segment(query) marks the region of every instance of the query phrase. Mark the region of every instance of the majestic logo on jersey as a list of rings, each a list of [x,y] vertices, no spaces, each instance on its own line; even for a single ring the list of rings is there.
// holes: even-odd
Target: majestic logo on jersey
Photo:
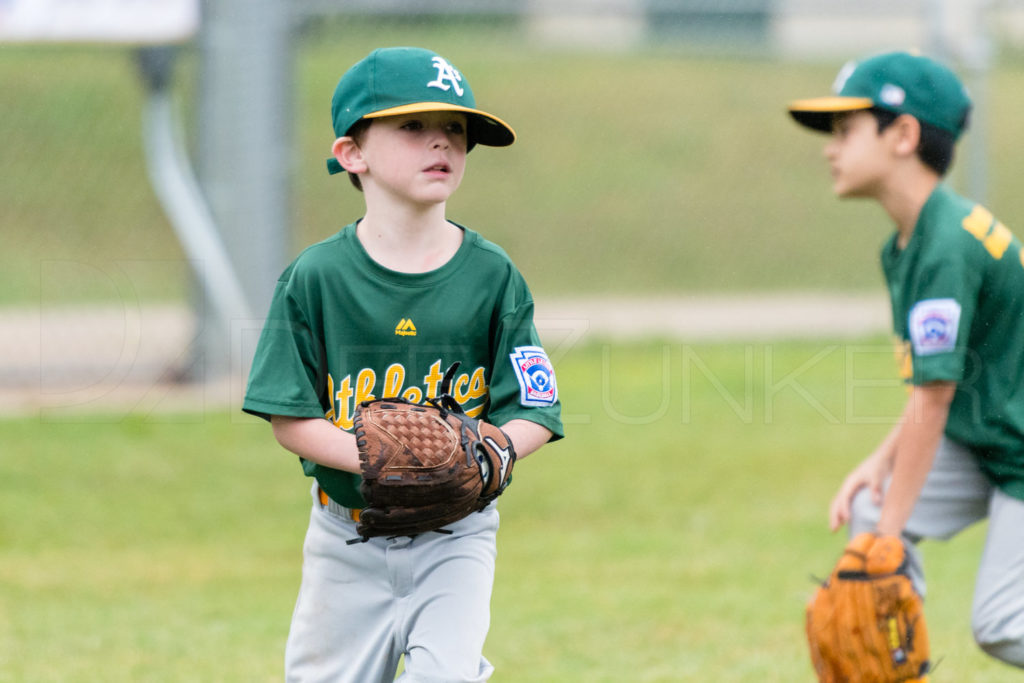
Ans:
[[[395,329],[395,334],[401,336],[416,336],[417,332],[416,328],[411,319],[404,318],[400,320]]]
[[[436,79],[427,83],[427,87],[434,87],[446,91],[454,88],[456,95],[462,97],[465,91],[461,85],[462,77],[460,73],[448,62],[443,58],[439,56],[433,56],[433,66],[439,71]]]
[[[525,347],[516,347],[510,357],[512,363],[519,381],[521,391],[520,402],[522,406],[546,406],[553,405],[557,399],[557,389],[553,367],[544,350],[538,346],[527,346]]]
[[[955,349],[961,311],[961,307],[955,299],[931,299],[919,301],[911,310],[909,317],[910,338],[916,355],[922,356],[952,351]]]

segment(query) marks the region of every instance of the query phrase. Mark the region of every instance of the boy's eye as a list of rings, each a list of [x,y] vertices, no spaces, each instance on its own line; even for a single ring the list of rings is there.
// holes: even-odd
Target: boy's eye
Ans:
[[[454,135],[466,135],[466,125],[460,121],[450,121],[437,124],[441,126],[446,133]],[[412,132],[420,132],[428,129],[428,124],[419,119],[410,119],[401,124],[400,129]]]

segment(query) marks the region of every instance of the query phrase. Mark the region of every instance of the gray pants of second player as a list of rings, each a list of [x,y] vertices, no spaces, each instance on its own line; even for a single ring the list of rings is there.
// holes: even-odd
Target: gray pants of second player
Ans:
[[[303,552],[303,575],[285,653],[286,680],[307,683],[391,683],[401,657],[405,656],[405,672],[399,680],[409,683],[478,683],[488,680],[494,669],[481,654],[489,625],[499,515],[494,505],[447,527],[451,534],[427,533],[416,537],[374,538],[364,543],[346,544],[358,536],[347,510],[333,503],[321,505],[314,485],[314,501]]]
[[[973,456],[965,447],[944,438],[937,452],[934,464],[904,532],[911,574],[920,593],[924,595],[925,585],[921,556],[915,544],[923,538],[948,539],[977,521],[988,518],[987,538],[977,574],[973,603],[972,628],[976,641],[985,652],[1007,663],[1024,668],[1024,501],[1008,496],[992,486],[977,466]],[[874,529],[881,510],[873,503],[868,490],[863,490],[854,498],[850,528],[851,535]]]

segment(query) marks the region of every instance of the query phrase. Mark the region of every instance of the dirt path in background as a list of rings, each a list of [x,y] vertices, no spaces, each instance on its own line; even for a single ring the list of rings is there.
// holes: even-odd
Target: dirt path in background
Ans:
[[[0,412],[7,415],[37,415],[43,418],[102,411],[115,415],[166,413],[240,408],[245,379],[241,370],[234,376],[203,384],[185,384],[173,380],[190,357],[196,326],[191,312],[183,306],[168,305],[129,309],[112,306],[50,309],[0,309]],[[890,328],[887,300],[881,295],[770,294],[628,298],[623,297],[539,299],[536,306],[536,324],[546,346],[564,355],[575,344],[594,338],[610,342],[656,338],[683,343],[730,341],[764,342],[781,339],[854,339],[885,332]],[[253,343],[261,323],[256,321],[237,327]]]
[[[888,330],[890,326],[888,303],[884,295],[810,294],[764,294],[637,298],[617,297],[541,300],[536,305],[537,325],[542,334],[575,325],[587,335],[614,340],[656,337],[687,342],[832,338],[859,338]]]

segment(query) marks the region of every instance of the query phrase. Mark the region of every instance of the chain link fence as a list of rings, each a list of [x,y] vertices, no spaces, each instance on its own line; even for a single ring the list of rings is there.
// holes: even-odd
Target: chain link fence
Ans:
[[[878,49],[917,46],[950,59],[969,77],[981,79],[1004,65],[1013,71],[1024,31],[1024,2],[775,0],[292,0],[287,19],[290,38],[285,182],[287,262],[304,245],[327,236],[360,214],[361,199],[326,176],[321,165],[330,145],[329,98],[340,72],[377,45],[418,44],[444,52],[472,78],[478,98],[518,126],[522,141],[505,155],[473,152],[471,172],[451,210],[509,249],[541,297],[670,294],[796,288],[870,290],[875,275],[836,274],[835,266],[813,257],[793,268],[794,247],[784,236],[765,241],[766,227],[839,217],[820,181],[805,205],[792,191],[820,180],[816,143],[787,136],[784,101],[828,85],[841,60]],[[0,252],[0,390],[31,389],[56,404],[99,402],[105,385],[188,377],[209,319],[195,264],[176,233],[151,184],[142,130],[147,98],[136,46],[9,41],[0,43],[1,127],[0,215],[5,247]],[[204,53],[198,38],[175,47],[172,100],[189,156],[196,160],[211,143],[204,135]],[[858,237],[791,237],[819,242],[812,249],[845,249],[874,258]],[[259,167],[260,151],[276,141],[252,139],[252,156],[231,161],[239,170]],[[251,45],[241,68],[259,68],[262,46]],[[206,19],[224,0],[209,0],[203,4]],[[261,300],[252,305],[257,319],[266,306]],[[208,196],[226,190],[206,185]]]

